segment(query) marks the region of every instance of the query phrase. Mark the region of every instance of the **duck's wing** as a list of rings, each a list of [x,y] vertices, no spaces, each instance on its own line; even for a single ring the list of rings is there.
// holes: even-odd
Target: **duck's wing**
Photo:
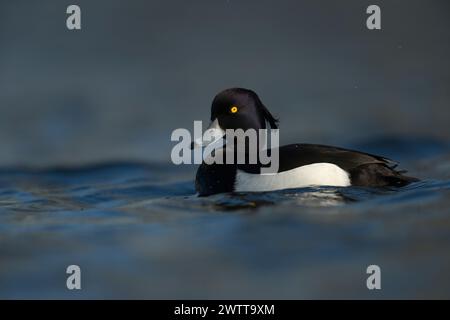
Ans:
[[[348,172],[362,165],[375,164],[379,164],[391,169],[394,169],[398,164],[390,159],[384,157],[362,152],[336,147],[323,145],[309,144],[291,144],[279,148],[279,172],[290,170],[298,167],[315,163],[331,163],[336,165]]]
[[[388,158],[367,153],[341,148],[323,145],[307,144],[293,144],[285,146],[279,148],[279,167],[278,172],[288,171],[299,167],[317,163],[329,163],[334,164],[344,170],[349,174],[352,185],[359,186],[404,186],[419,179],[402,175],[407,171],[398,171],[395,169],[398,164]],[[244,166],[238,166],[238,168],[249,173],[260,173],[261,165],[248,165]]]
[[[278,172],[288,171],[299,167],[316,163],[329,163],[337,165],[342,169],[348,172],[362,165],[375,164],[385,166],[386,168],[393,169],[397,166],[397,163],[385,157],[374,155],[367,153],[336,147],[323,145],[309,144],[291,144],[275,149],[269,150],[269,156],[275,157],[275,151],[278,151],[279,157],[279,161]],[[259,163],[257,164],[249,164],[237,165],[238,169],[242,170],[248,173],[255,173],[259,174],[262,167],[267,167],[270,165],[263,165]]]

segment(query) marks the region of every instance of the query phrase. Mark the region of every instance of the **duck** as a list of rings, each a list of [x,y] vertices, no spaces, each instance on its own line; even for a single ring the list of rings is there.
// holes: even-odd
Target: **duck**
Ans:
[[[403,187],[419,179],[405,175],[406,170],[397,170],[398,163],[386,157],[349,149],[319,144],[298,143],[277,147],[278,167],[276,171],[270,174],[262,174],[263,164],[259,162],[252,164],[235,162],[231,163],[213,163],[203,160],[197,170],[195,181],[195,188],[198,196],[208,196],[220,193],[239,192],[266,192],[285,189],[328,186],[335,187]],[[229,88],[218,93],[213,99],[211,107],[211,124],[209,128],[223,136],[228,129],[278,130],[279,121],[270,112],[255,92],[249,89],[241,88]],[[226,141],[213,150],[217,153],[225,150],[232,142]],[[191,148],[202,147],[199,143],[192,143]]]

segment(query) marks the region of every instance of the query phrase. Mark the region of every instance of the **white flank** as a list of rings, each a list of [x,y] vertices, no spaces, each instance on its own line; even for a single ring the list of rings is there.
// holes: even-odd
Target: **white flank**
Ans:
[[[274,174],[251,174],[237,169],[235,184],[235,191],[240,192],[256,192],[277,190],[310,186],[351,186],[349,174],[338,166],[330,163],[315,163]]]

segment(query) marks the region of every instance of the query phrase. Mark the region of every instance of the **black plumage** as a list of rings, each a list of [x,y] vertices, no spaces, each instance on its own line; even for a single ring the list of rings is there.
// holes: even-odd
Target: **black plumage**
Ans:
[[[385,157],[337,147],[312,144],[291,144],[279,148],[279,167],[278,172],[283,172],[307,165],[318,163],[329,163],[337,166],[348,173],[352,186],[384,187],[391,186],[400,187],[419,180],[405,175],[403,171],[396,170],[397,163]],[[278,128],[278,120],[268,111],[255,92],[241,88],[231,88],[223,91],[216,96],[212,104],[211,113],[211,120],[217,119],[221,129],[264,129],[269,127]],[[234,191],[236,174],[238,169],[248,173],[257,174],[261,172],[262,164],[214,164],[208,165],[204,163],[198,169],[196,177],[196,189],[200,195],[208,195],[217,193]],[[240,111],[233,115],[229,111],[231,106],[238,106]]]

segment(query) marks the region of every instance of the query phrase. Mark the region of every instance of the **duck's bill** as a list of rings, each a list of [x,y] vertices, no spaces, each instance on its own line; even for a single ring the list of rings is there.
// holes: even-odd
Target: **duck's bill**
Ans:
[[[224,145],[224,140],[225,132],[220,126],[217,119],[214,119],[209,126],[205,131],[205,132],[202,137],[193,141],[191,144],[191,149],[205,147],[211,144],[215,144],[219,147]]]

